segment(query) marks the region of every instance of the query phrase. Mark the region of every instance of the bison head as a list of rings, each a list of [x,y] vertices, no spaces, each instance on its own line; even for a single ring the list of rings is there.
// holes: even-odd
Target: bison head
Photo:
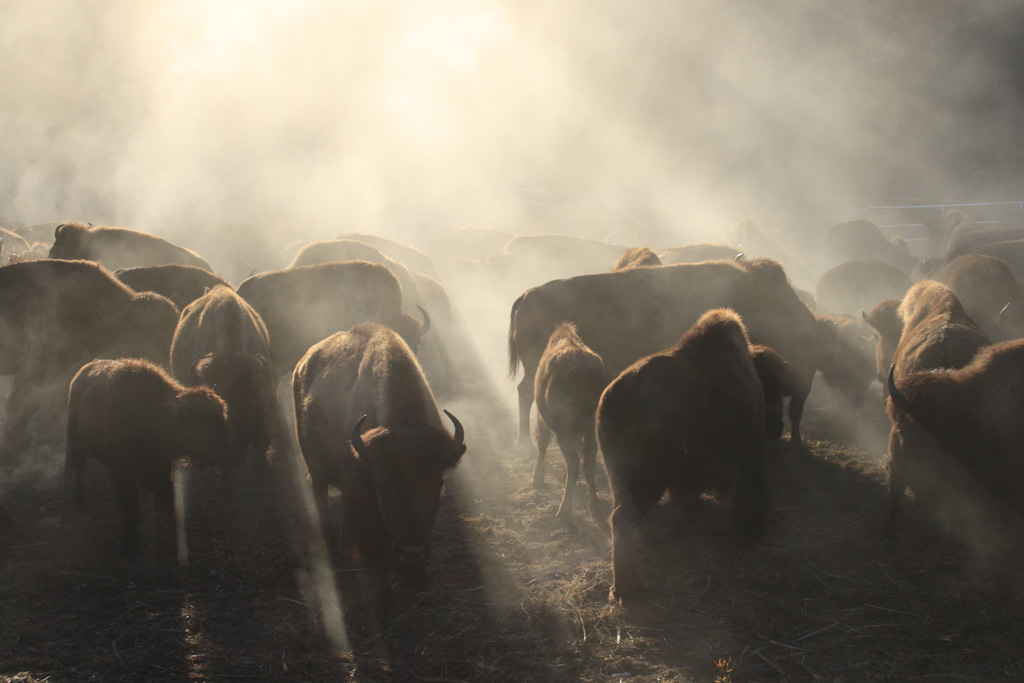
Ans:
[[[89,227],[83,224],[75,222],[59,224],[54,232],[54,241],[48,253],[48,258],[65,260],[74,259],[90,259],[91,255],[84,243],[84,237],[88,231]]]
[[[378,427],[361,434],[366,415],[358,419],[351,432],[352,447],[367,466],[374,484],[376,503],[403,577],[414,585],[424,586],[426,582],[425,562],[434,521],[438,508],[446,470],[456,465],[466,449],[462,424],[450,413],[445,411],[455,427],[455,433],[452,437],[444,430],[429,426],[407,430]]]
[[[183,440],[182,448],[186,454],[198,461],[214,464],[223,464],[232,450],[227,425],[227,405],[212,389],[203,386],[186,389],[176,396],[172,403],[176,419],[178,432]]]

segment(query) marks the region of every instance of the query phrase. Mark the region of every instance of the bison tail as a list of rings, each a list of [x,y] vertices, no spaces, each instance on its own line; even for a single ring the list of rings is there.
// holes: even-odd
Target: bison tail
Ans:
[[[520,362],[518,351],[515,339],[515,326],[517,311],[525,295],[525,293],[514,302],[511,308],[509,328],[507,337],[508,343],[508,367],[507,376],[511,379],[515,379],[517,375]]]

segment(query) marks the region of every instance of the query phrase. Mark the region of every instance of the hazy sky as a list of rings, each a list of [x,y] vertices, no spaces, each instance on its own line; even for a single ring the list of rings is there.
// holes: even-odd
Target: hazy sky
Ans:
[[[41,0],[0,3],[1,90],[0,219],[34,222],[75,218],[166,231],[197,223],[242,220],[370,231],[382,223],[444,222],[447,203],[471,204],[487,192],[451,180],[610,196],[631,195],[665,206],[794,197],[987,195],[1019,199],[1014,96],[1020,74],[1001,50],[1020,3],[789,1],[516,2],[495,0],[439,0],[435,2]]]

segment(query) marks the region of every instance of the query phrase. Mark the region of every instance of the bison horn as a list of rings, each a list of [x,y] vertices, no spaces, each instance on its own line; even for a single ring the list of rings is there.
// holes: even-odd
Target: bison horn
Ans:
[[[1004,316],[1009,308],[1012,302],[1007,302],[1004,306],[1000,311],[997,317],[997,321],[1001,324],[1003,324],[1003,320]]]
[[[888,388],[889,394],[896,406],[907,414],[911,414],[910,402],[898,389],[895,382],[894,375],[895,365],[892,363],[888,377]]]
[[[453,424],[455,430],[453,440],[456,443],[457,447],[461,447],[464,442],[464,430],[463,426],[455,416],[446,409],[443,412],[447,415]]]
[[[744,254],[745,253],[741,252],[734,257],[734,262],[737,263],[742,263],[744,259]]]
[[[365,445],[361,437],[361,429],[362,425],[367,418],[367,414],[363,414],[355,423],[351,432],[350,439],[353,447],[358,454],[365,457],[366,452]]]
[[[203,377],[203,372],[201,368],[202,358],[195,360],[190,369],[190,373],[193,379],[197,383],[202,383]]]
[[[429,329],[431,324],[430,317],[426,310],[421,306],[417,305],[416,307],[423,313],[424,322],[419,331],[419,336],[421,337],[426,334]]]

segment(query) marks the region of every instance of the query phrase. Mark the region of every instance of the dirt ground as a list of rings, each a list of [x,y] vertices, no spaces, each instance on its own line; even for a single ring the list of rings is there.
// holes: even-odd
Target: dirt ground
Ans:
[[[278,457],[267,477],[247,479],[231,504],[220,499],[216,473],[188,467],[178,485],[185,495],[190,567],[174,567],[167,528],[156,511],[144,507],[146,542],[138,559],[121,559],[120,518],[102,468],[88,469],[86,514],[75,515],[63,503],[60,453],[44,450],[27,455],[30,465],[4,475],[3,502],[12,524],[0,532],[0,681],[252,680],[455,681],[711,681],[1022,680],[1024,665],[1019,578],[1000,589],[963,543],[951,538],[908,499],[894,528],[887,520],[887,480],[882,463],[887,427],[878,386],[853,421],[843,419],[827,394],[814,394],[806,418],[809,454],[779,443],[770,465],[771,512],[766,535],[755,546],[742,546],[729,530],[727,506],[708,499],[699,517],[679,527],[659,507],[647,520],[640,565],[654,597],[641,605],[610,604],[610,544],[587,514],[585,486],[577,484],[575,519],[570,526],[555,521],[563,467],[556,447],[549,452],[547,490],[532,489],[532,456],[514,447],[513,383],[487,379],[478,364],[462,377],[465,395],[443,404],[464,421],[469,451],[450,475],[434,531],[430,591],[419,594],[398,588],[394,619],[380,624],[374,617],[372,581],[355,558],[326,551],[313,526],[304,471],[297,455]],[[468,350],[458,356],[463,366],[474,367]],[[610,494],[602,481],[601,498],[610,510]]]

